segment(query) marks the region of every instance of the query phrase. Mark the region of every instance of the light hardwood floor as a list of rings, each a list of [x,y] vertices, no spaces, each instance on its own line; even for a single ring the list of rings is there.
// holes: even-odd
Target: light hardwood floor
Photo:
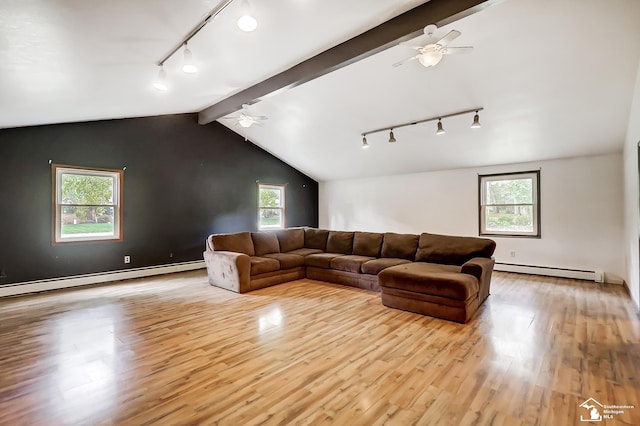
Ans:
[[[456,425],[461,424],[575,425],[590,414],[578,405],[590,397],[605,405],[634,405],[600,424],[640,424],[640,324],[631,302],[621,286],[495,272],[490,297],[469,324],[464,325],[383,307],[378,293],[309,280],[301,280],[241,295],[208,286],[204,270],[0,300],[0,425],[155,424],[335,424],[339,425],[412,424]]]

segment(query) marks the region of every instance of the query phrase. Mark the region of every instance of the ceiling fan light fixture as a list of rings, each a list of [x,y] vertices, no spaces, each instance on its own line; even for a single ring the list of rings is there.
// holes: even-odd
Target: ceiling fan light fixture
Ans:
[[[184,56],[183,65],[182,70],[186,73],[192,74],[197,72],[199,70],[198,69],[193,62],[192,52],[189,50],[185,43]]]
[[[242,115],[238,120],[238,124],[243,127],[246,128],[252,127],[251,126],[253,123],[254,125],[254,121],[251,117],[244,115]]]
[[[477,110],[474,116],[473,121],[471,127],[473,129],[481,128],[481,125],[479,121],[479,115]]]
[[[393,129],[390,129],[389,141],[387,142],[391,143],[395,143],[396,142],[396,138],[394,136]]]
[[[366,136],[367,135],[363,135],[362,142],[362,149],[368,149],[370,147],[367,141]]]
[[[438,49],[434,47],[433,48],[429,48],[422,52],[418,57],[419,62],[426,67],[431,67],[437,65],[441,60],[444,54]]]
[[[166,83],[166,73],[163,67],[163,65],[160,65],[160,68],[157,79],[153,82],[153,87],[160,91],[167,91],[168,87]]]
[[[445,131],[442,124],[441,119],[438,119],[436,135],[441,135],[445,133]]]

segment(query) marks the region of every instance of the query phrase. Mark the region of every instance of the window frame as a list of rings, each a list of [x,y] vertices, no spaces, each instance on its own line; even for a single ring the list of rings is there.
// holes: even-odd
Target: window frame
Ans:
[[[257,226],[258,230],[271,230],[286,229],[286,184],[276,184],[260,182],[257,182],[257,206],[258,204],[257,213]],[[262,189],[275,189],[280,191],[281,195],[280,207],[262,207],[260,201],[260,194]],[[281,220],[279,225],[275,226],[261,226],[261,213],[263,209],[267,209],[271,210],[276,209],[280,210],[280,214]]]
[[[506,237],[529,238],[541,238],[541,231],[540,174],[540,170],[527,171],[478,175],[478,231],[480,236]],[[485,211],[487,206],[531,206],[533,217],[533,232],[496,231],[486,231],[486,213]],[[513,180],[519,176],[526,178],[532,178],[533,185],[532,192],[532,203],[504,204],[485,204],[485,187],[484,183],[490,181]]]
[[[56,164],[52,164],[52,244],[57,245],[74,243],[97,242],[119,242],[123,241],[123,204],[124,170]],[[110,207],[114,209],[114,235],[103,236],[62,237],[62,209],[68,206],[80,206],[89,207],[93,206]],[[61,197],[62,183],[62,175],[66,173],[92,176],[109,177],[114,178],[113,204],[81,204],[62,203]]]

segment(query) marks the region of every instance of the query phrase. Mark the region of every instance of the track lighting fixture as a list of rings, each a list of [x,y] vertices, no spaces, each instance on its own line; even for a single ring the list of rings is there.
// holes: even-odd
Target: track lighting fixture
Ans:
[[[170,58],[179,50],[184,46],[184,60],[182,68],[185,73],[193,73],[197,72],[197,68],[193,62],[192,53],[187,47],[187,43],[221,12],[235,0],[222,0],[219,4],[201,19],[182,40],[173,47],[157,64],[161,69],[166,62]],[[243,15],[237,23],[243,31],[253,31],[257,26],[257,21],[251,15],[248,0],[243,0],[242,9]],[[162,68],[159,74],[158,78],[153,82],[153,86],[159,90],[168,90],[166,83],[162,84],[166,78],[166,74]],[[243,23],[240,23],[241,19]]]
[[[369,148],[369,145],[366,138],[366,135],[363,135],[362,142],[362,148],[365,149]]]
[[[480,125],[478,112],[477,110],[474,116],[473,121],[473,122],[471,126],[472,129],[481,128],[481,123]]]
[[[242,0],[241,9],[241,15],[237,22],[238,27],[243,31],[250,32],[254,31],[257,27],[257,20],[252,16],[248,0]]]
[[[194,65],[191,51],[190,50],[185,43],[184,53],[184,57],[182,69],[185,73],[190,73],[188,74],[196,73],[199,69]]]
[[[168,87],[166,83],[166,73],[163,66],[161,64],[157,79],[153,82],[153,87],[161,91],[167,91]]]
[[[475,113],[471,127],[474,128],[480,128],[481,126],[479,120],[479,112],[485,108],[481,107],[462,111],[414,121],[368,131],[366,133],[362,133],[363,137],[362,142],[362,148],[368,148],[369,145],[366,139],[366,135],[385,131],[389,131],[389,143],[397,142],[393,131],[397,128],[411,126],[433,121],[437,121],[437,129],[436,134],[441,135],[445,133],[445,131],[442,120],[451,117]]]

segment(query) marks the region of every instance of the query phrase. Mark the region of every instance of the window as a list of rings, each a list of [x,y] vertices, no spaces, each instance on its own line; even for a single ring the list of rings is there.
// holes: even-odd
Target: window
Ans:
[[[123,171],[73,167],[54,164],[52,168],[53,186],[53,243],[59,243],[104,240],[122,240],[122,201]]]
[[[259,190],[258,211],[258,225],[259,229],[276,229],[285,227],[285,185],[262,184],[258,183]]]
[[[540,237],[539,171],[506,174],[484,175],[479,175],[479,207],[480,235]]]

